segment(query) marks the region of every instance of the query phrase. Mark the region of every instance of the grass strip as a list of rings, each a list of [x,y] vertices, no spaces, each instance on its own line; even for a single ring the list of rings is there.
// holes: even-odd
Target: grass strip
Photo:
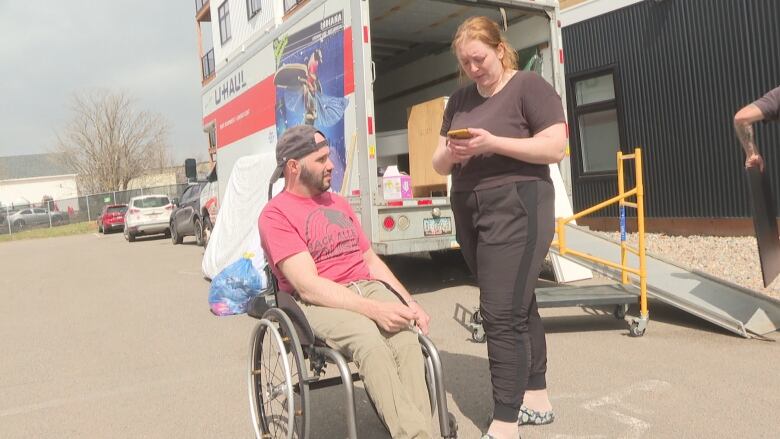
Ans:
[[[96,232],[97,228],[95,221],[89,222],[82,222],[47,228],[42,228],[27,230],[21,232],[8,234],[6,229],[4,233],[0,235],[0,242],[7,242],[28,239],[39,239],[56,237],[92,233]]]

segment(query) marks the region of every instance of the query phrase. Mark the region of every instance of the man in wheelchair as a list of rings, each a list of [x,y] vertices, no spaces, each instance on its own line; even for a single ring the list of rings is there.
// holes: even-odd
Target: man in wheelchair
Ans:
[[[276,149],[277,167],[271,179],[271,185],[283,174],[285,181],[284,190],[269,201],[261,213],[258,224],[262,245],[271,268],[279,283],[279,294],[291,293],[296,299],[316,337],[349,357],[355,362],[368,393],[393,438],[432,438],[431,407],[426,385],[424,362],[416,330],[427,334],[430,318],[373,250],[348,202],[337,194],[329,191],[333,166],[329,156],[329,145],[324,135],[311,126],[302,125],[288,129],[278,142]]]

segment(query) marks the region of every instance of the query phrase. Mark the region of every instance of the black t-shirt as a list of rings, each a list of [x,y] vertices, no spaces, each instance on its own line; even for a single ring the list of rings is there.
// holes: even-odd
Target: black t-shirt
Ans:
[[[765,121],[775,121],[780,120],[780,87],[778,87],[773,89],[753,103],[762,111]]]
[[[479,128],[484,129],[497,136],[515,138],[529,138],[555,124],[565,122],[561,99],[552,86],[536,73],[530,72],[518,71],[499,92],[488,98],[481,97],[473,83],[458,90],[450,97],[444,115],[440,134],[446,137],[448,130],[468,128]],[[512,182],[524,180],[550,180],[548,165],[532,164],[500,155],[472,157],[464,166],[456,165],[452,171],[452,191],[465,191],[494,187]]]

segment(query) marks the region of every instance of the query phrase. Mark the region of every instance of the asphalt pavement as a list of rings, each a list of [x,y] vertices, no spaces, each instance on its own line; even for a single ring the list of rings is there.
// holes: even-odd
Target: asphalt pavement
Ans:
[[[248,405],[246,372],[250,333],[256,322],[247,316],[215,317],[209,312],[207,300],[208,283],[200,275],[201,249],[188,238],[179,247],[162,238],[141,238],[131,245],[119,233],[102,236],[95,234],[0,244],[0,353],[0,438],[252,438],[253,434]],[[612,317],[609,310],[573,308],[541,310],[548,333],[548,384],[557,419],[552,425],[523,428],[523,438],[780,438],[778,419],[780,398],[780,333],[771,334],[771,341],[745,340],[668,306],[650,302],[651,323],[643,338],[628,337],[627,324]],[[389,264],[432,316],[431,337],[442,355],[449,406],[459,422],[459,438],[479,438],[488,423],[492,404],[486,345],[472,342],[464,322],[477,303],[478,291],[462,266],[420,257],[390,257]],[[312,438],[345,438],[343,391],[329,388],[312,392]],[[358,431],[361,438],[387,438],[362,389],[357,389]]]

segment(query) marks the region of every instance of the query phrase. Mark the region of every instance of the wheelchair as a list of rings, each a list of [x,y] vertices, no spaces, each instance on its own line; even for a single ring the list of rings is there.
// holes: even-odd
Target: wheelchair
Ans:
[[[345,404],[348,439],[358,439],[353,382],[360,380],[359,374],[350,372],[347,358],[315,337],[302,311],[292,296],[283,292],[279,292],[270,270],[266,267],[270,288],[251,300],[246,314],[259,320],[251,336],[248,375],[248,382],[251,416],[255,433],[257,439],[280,438],[293,439],[306,439],[312,437],[311,414],[309,391],[341,384],[345,390]],[[432,413],[437,413],[442,439],[457,438],[457,423],[453,415],[448,412],[440,356],[430,339],[419,333],[418,338],[424,355],[426,378]],[[322,379],[327,364],[335,364],[340,376]]]

